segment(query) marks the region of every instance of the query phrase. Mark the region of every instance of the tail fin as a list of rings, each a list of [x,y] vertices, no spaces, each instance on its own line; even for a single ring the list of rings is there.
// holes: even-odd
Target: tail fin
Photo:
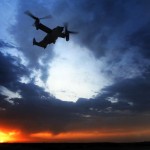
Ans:
[[[45,49],[47,47],[47,43],[46,45],[43,41],[39,42],[36,41],[34,37],[33,39],[33,45],[36,45],[41,47]]]

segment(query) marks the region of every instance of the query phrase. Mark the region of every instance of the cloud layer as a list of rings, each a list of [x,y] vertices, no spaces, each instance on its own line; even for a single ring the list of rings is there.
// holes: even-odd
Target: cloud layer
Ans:
[[[149,59],[150,55],[150,20],[148,16],[149,12],[150,1],[146,0],[141,1],[139,0],[126,1],[122,0],[110,1],[112,0],[88,0],[78,0],[71,2],[67,0],[54,2],[49,5],[49,1],[33,1],[31,2],[19,1],[18,6],[16,19],[17,21],[16,25],[12,27],[11,32],[14,36],[19,48],[15,47],[8,42],[0,40],[0,89],[4,87],[11,91],[20,95],[18,98],[13,98],[9,95],[4,95],[1,91],[0,96],[0,122],[3,124],[11,124],[11,126],[19,128],[28,133],[44,131],[50,131],[55,134],[63,132],[76,131],[108,131],[120,129],[121,131],[135,129],[149,129],[150,123],[150,99],[150,63]],[[54,56],[52,51],[54,47],[49,47],[46,52],[32,46],[32,42],[33,35],[40,35],[32,30],[32,21],[22,13],[26,10],[31,10],[39,16],[51,13],[57,18],[56,23],[60,24],[66,21],[70,23],[71,28],[78,29],[79,33],[79,37],[73,37],[72,40],[79,45],[88,48],[94,55],[97,59],[103,62],[103,66],[101,70],[107,77],[112,79],[112,84],[103,88],[95,98],[87,99],[80,98],[76,103],[68,102],[64,102],[54,97],[42,88],[35,84],[34,79],[26,83],[21,82],[21,77],[25,77],[30,78],[32,69],[40,69],[42,73],[41,79],[46,81],[48,72],[47,68]],[[15,48],[23,53],[29,62],[28,66],[24,65],[17,57],[4,53],[6,48],[9,49]],[[39,63],[39,59],[44,62],[44,66]],[[56,24],[51,21],[53,27]],[[42,33],[40,39],[45,35]],[[49,21],[44,22],[48,24]]]

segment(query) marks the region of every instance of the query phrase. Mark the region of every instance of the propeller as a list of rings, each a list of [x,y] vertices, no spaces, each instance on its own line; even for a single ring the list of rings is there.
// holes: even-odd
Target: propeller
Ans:
[[[34,19],[36,19],[34,20],[39,22],[39,20],[44,19],[48,19],[53,17],[50,15],[49,15],[39,18],[35,16],[29,11],[25,11],[24,13],[30,17]],[[32,25],[35,26],[35,23]]]
[[[68,23],[65,23],[64,25],[65,29],[66,41],[69,41],[70,34],[77,34],[78,32],[68,30]]]
[[[42,19],[48,19],[53,17],[50,15],[48,15],[40,18],[39,17],[40,21]]]
[[[26,15],[34,19],[35,21],[33,25],[31,26],[37,26],[35,25],[40,23],[38,22],[42,19],[48,19],[53,17],[50,15],[49,15],[39,18],[35,16],[28,10],[24,12]]]
[[[29,16],[34,19],[39,19],[39,20],[43,19],[47,19],[52,18],[52,15],[49,15],[39,18],[35,16],[29,11],[25,11],[25,14]]]
[[[24,13],[30,17],[36,20],[39,19],[39,18],[35,16],[29,11],[25,11]]]

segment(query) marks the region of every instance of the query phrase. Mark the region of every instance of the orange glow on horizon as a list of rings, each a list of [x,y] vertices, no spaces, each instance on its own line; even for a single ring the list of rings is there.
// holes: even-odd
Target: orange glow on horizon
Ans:
[[[19,132],[14,130],[15,131],[1,131],[0,129],[0,143],[10,142],[14,142],[17,141],[17,137],[20,133]]]
[[[40,138],[47,139],[51,138],[53,136],[52,133],[48,132],[42,132],[38,133],[34,133],[29,136],[31,137]]]
[[[117,142],[121,140],[122,139],[132,139],[130,140],[138,139],[139,136],[142,141],[144,139],[141,137],[150,137],[150,130],[146,130],[124,131],[100,131],[76,131],[64,132],[56,134],[54,134],[51,132],[46,131],[42,132],[33,133],[29,134],[22,132],[19,130],[6,130],[0,129],[0,143],[5,143],[5,142],[9,143],[22,142],[26,143],[39,142],[109,142],[107,141],[113,142]]]
[[[142,130],[140,131],[136,131],[112,132],[102,132],[98,131],[84,132],[66,132],[57,134],[53,134],[49,132],[42,132],[31,134],[30,133],[30,137],[35,138],[34,140],[38,142],[41,142],[45,140],[47,142],[76,142],[97,141],[101,142],[114,141],[118,139],[119,141],[122,138],[133,138],[133,139],[139,136],[146,136],[150,135],[150,130]]]

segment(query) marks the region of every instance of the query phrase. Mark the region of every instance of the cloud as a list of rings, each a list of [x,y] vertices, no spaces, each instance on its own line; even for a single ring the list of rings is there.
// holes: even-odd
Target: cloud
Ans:
[[[36,35],[31,26],[32,22],[28,17],[23,14],[24,10],[31,10],[39,16],[49,12],[46,4],[50,1],[46,1],[42,6],[38,1],[27,2],[23,1],[19,1],[17,20],[16,26],[12,28],[16,40],[22,52],[28,59],[30,63],[28,68],[21,64],[17,58],[10,55],[5,55],[0,52],[0,85],[5,87],[14,92],[18,91],[22,98],[12,98],[13,104],[6,101],[7,96],[0,94],[0,122],[3,124],[11,124],[12,127],[17,127],[27,132],[50,131],[56,134],[57,133],[73,130],[87,130],[118,130],[130,129],[137,128],[149,128],[150,123],[149,114],[149,109],[150,105],[149,100],[150,94],[149,63],[148,42],[149,36],[147,32],[149,29],[147,25],[145,26],[139,25],[136,29],[130,28],[130,25],[136,25],[131,21],[134,17],[134,8],[136,5],[136,10],[141,4],[142,9],[150,2],[146,1],[142,2],[138,1],[126,2],[117,0],[119,1],[73,1],[73,4],[68,1],[59,1],[53,4],[54,8],[51,10],[61,23],[65,20],[69,21],[72,28],[79,29],[80,35],[72,40],[87,47],[94,53],[97,59],[103,60],[103,70],[109,77],[113,76],[113,84],[105,87],[97,97],[89,99],[84,99],[80,98],[76,103],[68,102],[62,102],[51,95],[42,88],[38,86],[31,80],[26,83],[21,83],[19,79],[23,76],[30,77],[29,69],[38,68],[44,71],[43,75],[46,75],[47,71],[47,66],[52,56],[51,48],[45,51],[32,46],[32,39],[34,34]],[[0,48],[11,48],[10,44],[0,40]],[[131,16],[128,12],[128,7],[131,8],[130,4],[134,4]],[[42,59],[45,65],[44,68],[38,61]],[[41,39],[43,35],[37,34]],[[42,78],[44,79],[48,76]]]
[[[115,1],[115,2],[107,0],[107,1],[87,1],[81,0],[83,1],[73,1],[73,4],[68,1],[63,1],[55,4],[55,7],[54,14],[57,15],[59,14],[58,18],[64,18],[59,20],[65,20],[69,22],[71,27],[77,29],[79,32],[77,39],[78,44],[85,45],[95,53],[96,54],[94,55],[99,57],[104,55],[105,54],[105,50],[107,50],[107,46],[111,38],[116,35],[116,31],[118,31],[118,28],[124,23],[126,19],[126,15],[124,5],[122,4],[121,6],[121,2],[125,3],[122,1]]]
[[[4,47],[11,48],[16,48],[16,47],[9,43],[5,42],[4,41],[0,39],[0,48],[6,48]]]
[[[145,126],[147,129],[150,122],[148,121],[149,117],[144,115],[145,113],[149,113],[149,104],[148,100],[149,96],[149,84],[148,80],[149,75],[145,76],[146,82],[144,78],[128,79],[117,83],[104,89],[102,94],[95,98],[91,99],[79,99],[76,103],[68,102],[64,102],[54,98],[49,93],[45,92],[43,88],[39,87],[32,82],[28,83],[22,83],[18,81],[19,77],[20,70],[18,69],[15,73],[13,78],[10,81],[11,85],[7,84],[2,84],[8,88],[13,89],[13,91],[18,91],[22,98],[14,98],[10,99],[15,103],[13,105],[6,101],[7,96],[1,95],[0,108],[1,113],[0,114],[0,120],[2,124],[11,124],[12,127],[17,127],[27,133],[31,133],[43,131],[49,131],[55,134],[65,132],[72,131],[107,130],[115,130],[118,128],[122,129],[134,128],[133,125],[136,121],[138,129],[141,126]],[[16,64],[12,62],[11,56],[6,56],[1,53],[1,61],[4,60],[2,65],[6,66],[7,63],[7,68],[11,67],[15,71]],[[108,100],[109,97],[114,97],[118,100],[115,104]],[[7,78],[9,74],[13,72],[6,72],[2,79]],[[139,93],[135,95],[136,91],[142,91]],[[141,112],[144,112],[143,116]]]
[[[103,94],[97,97],[96,99],[98,99],[102,97],[104,94],[104,97],[103,98],[107,100],[111,98],[111,100],[116,99],[116,102],[112,103],[109,107],[111,107],[113,111],[114,110],[127,110],[133,112],[131,113],[149,112],[149,108],[150,102],[149,103],[150,84],[149,72],[147,69],[147,74],[142,76],[143,77],[138,77],[129,79],[125,79],[117,82],[116,83],[103,89]]]
[[[8,55],[4,57],[4,56],[0,51],[0,65],[1,63],[0,70],[0,84],[4,86],[12,85],[10,84],[13,83],[16,81],[18,81],[21,76],[26,75],[26,76],[30,74],[29,73],[27,69],[26,70],[24,66],[19,64],[20,63],[16,61],[19,60],[14,57],[12,57]]]
[[[103,62],[103,70],[109,78],[131,78],[140,75],[145,71],[141,68],[145,68],[149,62],[149,61],[142,56],[148,56],[148,43],[149,39],[148,35],[149,27],[149,21],[150,21],[148,16],[149,12],[148,6],[150,5],[149,1],[145,0],[141,2],[138,0],[128,1],[119,0],[115,1],[107,0],[84,1],[86,0],[78,1],[73,1],[71,4],[70,1],[64,0],[66,1],[58,1],[53,4],[51,11],[54,15],[56,24],[61,24],[64,22],[68,22],[70,28],[79,31],[78,35],[71,38],[76,43],[82,46],[87,48],[92,51],[96,58]],[[44,7],[48,8],[47,1],[45,1],[43,5]]]
[[[150,22],[147,22],[149,23],[145,23],[147,24],[145,25],[131,35],[128,40],[129,40],[129,44],[132,46],[133,46],[137,47],[142,55],[147,59],[149,59],[150,55],[149,48],[150,50],[150,43],[149,45],[150,37]]]

